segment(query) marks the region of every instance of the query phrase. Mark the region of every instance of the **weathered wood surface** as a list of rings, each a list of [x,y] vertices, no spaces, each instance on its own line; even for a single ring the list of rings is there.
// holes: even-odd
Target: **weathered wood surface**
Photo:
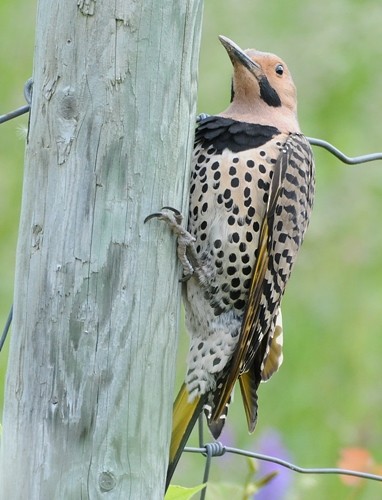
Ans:
[[[201,23],[201,0],[175,2],[171,0],[111,1],[79,0],[75,2],[40,0],[38,7],[33,99],[27,148],[15,289],[14,319],[7,380],[0,467],[0,498],[37,500],[101,498],[116,499],[151,499],[162,498],[169,440],[179,305],[179,268],[175,263],[175,241],[166,226],[157,222],[143,225],[144,217],[164,205],[185,208],[188,179],[188,162],[193,138],[196,92],[196,79]]]

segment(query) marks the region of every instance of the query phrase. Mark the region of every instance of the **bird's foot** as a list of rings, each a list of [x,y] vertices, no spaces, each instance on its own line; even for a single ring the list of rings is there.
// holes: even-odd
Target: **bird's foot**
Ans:
[[[204,273],[201,266],[199,265],[196,251],[194,246],[195,238],[181,225],[183,218],[182,214],[178,210],[171,207],[163,207],[160,212],[158,212],[151,214],[145,218],[144,223],[145,223],[154,218],[161,220],[167,223],[172,231],[177,237],[177,254],[180,262],[183,268],[183,275],[181,281],[184,282],[191,278],[191,276],[195,274],[199,279],[203,281]]]

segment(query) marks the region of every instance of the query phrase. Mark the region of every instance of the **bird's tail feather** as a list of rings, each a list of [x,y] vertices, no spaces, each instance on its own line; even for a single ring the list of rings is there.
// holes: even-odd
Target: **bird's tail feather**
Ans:
[[[249,431],[251,434],[254,430],[256,425],[257,419],[257,391],[259,384],[259,378],[254,375],[255,374],[250,371],[242,374],[239,378],[241,392]]]
[[[173,412],[173,417],[172,432],[170,450],[169,462],[166,481],[166,492],[185,445],[194,426],[203,408],[205,401],[205,397],[196,397],[192,403],[188,402],[188,392],[185,384],[183,383],[174,403]]]

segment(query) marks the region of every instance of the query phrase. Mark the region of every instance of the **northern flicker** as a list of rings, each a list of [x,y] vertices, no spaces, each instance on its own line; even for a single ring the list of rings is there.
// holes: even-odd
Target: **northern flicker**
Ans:
[[[222,113],[202,119],[196,131],[191,177],[188,222],[187,230],[182,229],[180,212],[168,208],[147,218],[157,217],[168,222],[178,237],[178,254],[184,270],[183,296],[190,343],[185,381],[174,403],[173,428],[167,484],[170,480],[186,441],[200,413],[205,410],[208,425],[216,440],[220,434],[227,414],[228,405],[235,382],[239,380],[249,431],[254,431],[257,418],[257,390],[261,381],[266,381],[279,367],[282,361],[282,329],[280,303],[309,221],[314,194],[314,164],[310,145],[300,131],[297,116],[296,90],[287,66],[278,56],[250,49],[243,51],[227,37],[219,36],[233,64],[232,97],[230,106]]]

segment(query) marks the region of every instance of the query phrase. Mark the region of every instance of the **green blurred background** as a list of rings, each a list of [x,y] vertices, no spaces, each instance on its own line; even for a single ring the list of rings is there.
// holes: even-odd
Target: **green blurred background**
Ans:
[[[327,152],[314,148],[317,170],[317,194],[313,216],[306,240],[283,302],[285,342],[284,363],[279,373],[260,389],[260,410],[258,426],[253,436],[248,436],[239,396],[233,404],[225,438],[233,445],[255,451],[266,442],[270,432],[275,433],[290,459],[303,466],[335,466],[344,447],[361,447],[369,450],[376,462],[382,462],[382,334],[382,233],[380,220],[382,211],[382,162],[346,167]],[[228,106],[231,70],[229,59],[217,39],[217,34],[225,34],[244,48],[251,47],[277,53],[288,63],[298,89],[300,123],[305,135],[327,139],[351,156],[382,150],[381,110],[382,106],[382,45],[381,41],[382,5],[380,1],[332,0],[291,0],[287,2],[263,0],[207,0],[205,5],[200,67],[198,111],[217,113]],[[4,324],[12,299],[14,260],[20,204],[23,163],[24,131],[27,120],[24,116],[0,126],[0,327]],[[24,104],[22,92],[24,83],[31,74],[34,37],[35,2],[24,0],[2,0],[0,7],[0,115]],[[371,499],[382,498],[382,487],[377,483],[366,483],[354,488],[343,485],[338,477],[293,475],[282,499]],[[247,470],[245,459],[238,457],[214,462],[212,476],[214,481],[242,482]],[[174,481],[183,484],[201,483],[203,461],[200,457],[187,455],[182,460]],[[183,375],[187,338],[182,331],[179,358],[179,384]],[[6,350],[0,355],[0,396],[1,406],[6,361]],[[279,499],[270,490],[266,499]]]

